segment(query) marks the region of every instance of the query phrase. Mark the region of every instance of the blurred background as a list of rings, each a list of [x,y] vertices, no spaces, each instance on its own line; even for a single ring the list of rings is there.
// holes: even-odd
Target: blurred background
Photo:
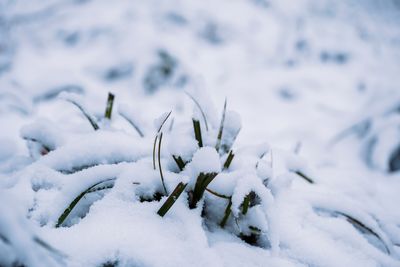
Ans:
[[[103,111],[108,90],[114,92],[118,100],[128,104],[140,111],[146,119],[152,120],[163,112],[173,109],[177,116],[192,113],[192,104],[183,91],[195,91],[208,96],[220,113],[226,96],[229,109],[236,110],[242,117],[243,126],[238,143],[247,143],[269,141],[280,148],[291,149],[301,144],[303,154],[322,165],[331,164],[332,155],[336,152],[335,163],[344,166],[358,164],[348,160],[348,153],[372,167],[387,171],[395,168],[396,149],[400,144],[400,0],[354,0],[344,1],[322,0],[236,0],[204,1],[158,0],[139,1],[75,0],[0,0],[0,146],[0,161],[25,152],[25,143],[19,136],[20,126],[39,117],[68,122],[74,109],[56,99],[59,92],[66,91],[84,95],[94,113]]]

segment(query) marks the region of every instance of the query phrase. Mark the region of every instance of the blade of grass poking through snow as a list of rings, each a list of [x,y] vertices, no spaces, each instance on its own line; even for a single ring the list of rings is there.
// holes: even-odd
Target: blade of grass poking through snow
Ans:
[[[246,215],[248,211],[250,204],[250,194],[248,194],[244,199],[242,206],[242,211],[243,215]]]
[[[198,120],[193,119],[193,125],[195,136],[195,138],[198,142],[199,147],[203,147],[202,137],[200,123]]]
[[[153,149],[153,169],[156,170],[156,158],[155,160],[156,156],[156,148],[158,136],[157,134],[154,140]]]
[[[224,228],[229,217],[231,213],[232,200],[230,199],[229,198],[229,202],[225,210],[223,219],[221,220],[220,225],[223,229]]]
[[[389,250],[388,246],[378,234],[369,227],[360,221],[349,215],[341,212],[335,212],[338,214],[346,218],[347,221],[351,224],[358,230],[363,233],[367,233],[376,237],[382,244],[387,254],[390,254],[390,250]]]
[[[224,195],[216,192],[210,189],[206,188],[206,191],[210,193],[215,196],[220,197],[218,198],[231,199],[231,197],[229,196]]]
[[[120,111],[119,112],[119,113],[121,116],[122,117],[134,128],[139,135],[140,137],[144,137],[144,134],[143,133],[136,123],[131,119],[124,113]]]
[[[158,152],[158,161],[159,169],[161,180],[165,194],[166,195],[168,195],[164,180],[161,164],[161,145],[163,133],[161,132],[159,137]]]
[[[94,130],[98,130],[99,128],[98,124],[95,121],[85,110],[82,106],[75,101],[71,99],[67,99],[65,100],[71,103],[77,107],[87,119],[90,123],[94,129]]]
[[[223,166],[224,169],[228,169],[234,157],[234,154],[232,150],[230,150],[230,151],[225,162]]]
[[[200,201],[209,183],[215,178],[218,173],[200,173],[198,177],[197,178],[196,183],[194,189],[189,198],[189,205],[190,209],[192,209],[196,208],[198,201]]]
[[[157,214],[161,216],[162,217],[166,214],[176,201],[184,190],[187,185],[185,182],[185,184],[181,182],[175,187],[175,188],[171,194],[164,203],[158,211]]]
[[[159,133],[160,133],[162,129],[163,126],[170,116],[172,112],[172,110],[171,110],[164,119],[159,127],[158,131],[156,132]]]
[[[181,157],[180,156],[176,156],[174,155],[172,156],[178,167],[180,171],[184,171],[183,170],[186,164],[185,163]]]
[[[311,184],[314,184],[314,181],[303,173],[299,171],[294,172],[306,181]]]
[[[197,100],[190,94],[187,92],[185,92],[188,97],[192,99],[192,100],[199,109],[203,118],[207,132],[209,130],[208,126],[208,122],[207,121],[206,116],[201,106]]]
[[[113,94],[109,92],[108,94],[107,105],[106,103],[105,118],[107,119],[111,119],[113,105],[114,103],[114,96],[115,98],[114,94]]]
[[[227,103],[227,99],[225,98],[224,106],[222,116],[220,125],[217,138],[216,147],[215,147],[218,153],[219,153],[220,148],[222,139],[223,130],[225,118],[226,112]]]
[[[103,183],[110,182],[115,180],[115,178],[110,178],[112,179],[107,179],[99,182],[91,186],[79,194],[70,204],[64,211],[60,217],[58,219],[57,223],[55,227],[57,228],[62,225],[65,220],[77,204],[85,195],[89,193],[98,186],[102,184]]]

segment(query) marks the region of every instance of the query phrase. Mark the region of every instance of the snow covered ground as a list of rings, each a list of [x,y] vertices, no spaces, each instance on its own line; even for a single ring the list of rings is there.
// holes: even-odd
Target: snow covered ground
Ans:
[[[0,0],[0,266],[337,266],[400,266],[400,67],[400,5],[398,1],[266,0],[205,1]],[[179,182],[186,188],[169,211],[162,217],[156,213]],[[214,177],[199,201],[193,196],[201,173]],[[116,95],[111,120],[103,118],[109,91]],[[201,123],[203,147],[199,147],[192,125],[192,117]],[[100,128],[96,132],[73,101],[83,107]],[[227,106],[221,143],[217,141],[225,97]],[[87,193],[61,221],[66,208],[87,188]],[[155,135],[160,148],[159,160],[152,157]],[[179,155],[186,164],[182,171],[172,157]],[[245,198],[256,195],[245,212]],[[233,161],[225,167],[232,143]],[[168,111],[173,111],[164,125],[160,126]],[[160,165],[164,173],[161,180]]]

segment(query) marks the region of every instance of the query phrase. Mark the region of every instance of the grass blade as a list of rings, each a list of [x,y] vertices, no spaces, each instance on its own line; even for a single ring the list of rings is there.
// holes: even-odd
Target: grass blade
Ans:
[[[180,171],[184,171],[183,170],[186,164],[180,156],[176,156],[174,155],[172,156],[178,167]]]
[[[168,195],[164,180],[161,164],[161,145],[163,133],[161,132],[160,134],[158,148],[158,161],[159,169],[161,180],[165,194],[166,195]]]
[[[230,199],[229,198],[229,202],[225,210],[223,219],[221,220],[220,225],[223,229],[224,228],[229,217],[231,213],[232,200]]]
[[[160,133],[162,129],[163,126],[170,116],[172,112],[172,110],[171,110],[164,119],[161,124],[157,132],[158,133]]]
[[[231,199],[231,197],[229,196],[224,195],[216,192],[210,189],[206,188],[206,191],[212,194],[213,195],[214,195],[221,198],[227,199]]]
[[[195,136],[195,138],[198,142],[199,147],[203,147],[202,137],[200,123],[198,120],[193,119],[193,124]]]
[[[185,95],[188,95],[199,109],[203,118],[207,132],[209,130],[208,126],[208,122],[207,121],[206,116],[201,106],[197,100],[190,94],[188,92],[184,92],[187,94]]]
[[[189,207],[192,209],[196,208],[197,204],[201,199],[209,183],[216,177],[218,173],[200,173],[196,180],[196,183],[194,189],[192,193],[189,197]]]
[[[215,147],[218,153],[219,153],[220,148],[221,144],[223,131],[225,118],[226,112],[227,103],[227,99],[225,98],[224,106],[222,116],[220,125],[217,138],[216,147]]]
[[[152,152],[153,158],[153,169],[156,170],[156,148],[158,136],[157,134],[154,140],[153,149],[153,154]]]
[[[140,137],[144,137],[144,135],[142,131],[135,122],[131,119],[125,114],[123,112],[119,112],[119,113],[121,116],[122,117],[134,128],[139,135]]]
[[[95,121],[85,110],[82,106],[75,101],[71,99],[65,99],[69,102],[76,106],[82,113],[85,116],[92,126],[94,130],[98,130],[100,129],[98,125]]]
[[[180,182],[175,188],[174,190],[161,207],[158,211],[157,214],[161,216],[162,217],[166,214],[176,201],[184,190],[188,184]]]
[[[70,204],[64,211],[60,217],[58,219],[57,223],[55,227],[57,228],[62,225],[62,224],[80,200],[88,193],[99,185],[106,182],[113,181],[116,179],[114,178],[110,178],[112,179],[107,179],[99,182],[91,186],[79,194]]]
[[[303,173],[299,171],[294,172],[306,181],[311,184],[314,184],[314,181]]]
[[[244,199],[242,206],[242,211],[243,215],[246,215],[248,211],[250,204],[250,196],[248,193]]]
[[[349,215],[341,212],[335,212],[340,215],[341,215],[346,218],[347,221],[351,224],[357,229],[360,230],[361,228],[361,232],[364,232],[374,236],[381,242],[385,249],[388,255],[389,253],[390,255],[390,251],[387,245],[379,235],[369,227],[360,221]]]
[[[108,95],[108,97],[106,107],[104,118],[105,116],[105,118],[110,120],[111,118],[113,105],[114,103],[114,98],[115,98],[114,94],[113,94],[109,92]]]
[[[226,160],[223,166],[224,169],[228,169],[229,168],[232,161],[235,155],[234,154],[232,150],[231,149]]]

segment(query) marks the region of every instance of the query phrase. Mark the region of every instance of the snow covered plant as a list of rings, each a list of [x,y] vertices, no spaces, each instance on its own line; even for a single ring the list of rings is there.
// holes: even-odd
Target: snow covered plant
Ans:
[[[111,121],[114,98],[113,94],[109,94],[104,118],[100,121],[89,114],[75,95],[68,94],[63,97],[78,108],[96,133],[82,134],[84,141],[77,142],[75,137],[64,136],[64,141],[57,132],[57,126],[41,121],[24,128],[22,134],[27,141],[33,158],[38,159],[37,164],[49,166],[53,175],[69,175],[77,178],[66,180],[56,186],[65,187],[66,194],[56,202],[65,203],[69,199],[62,212],[58,212],[55,227],[70,225],[86,215],[88,207],[93,200],[89,201],[83,209],[78,203],[86,199],[97,198],[105,191],[114,187],[116,193],[123,194],[125,198],[142,202],[160,201],[161,205],[157,212],[163,218],[173,206],[179,197],[186,203],[188,208],[195,210],[203,217],[208,226],[226,228],[250,244],[266,247],[277,246],[277,239],[270,235],[268,229],[272,225],[269,213],[273,213],[273,196],[266,186],[271,174],[271,167],[260,161],[269,151],[268,146],[264,145],[255,148],[233,151],[232,147],[241,127],[239,115],[232,111],[227,111],[225,103],[219,127],[212,127],[198,102],[189,94],[201,113],[193,115],[192,122],[175,125],[173,119],[167,128],[171,112],[162,115],[155,123],[155,138],[150,135],[146,137],[127,109],[123,107],[119,109],[119,115],[131,124],[137,133],[135,137],[113,128]],[[36,190],[55,186],[53,177],[51,181],[38,181]],[[154,138],[153,146],[144,145]],[[61,145],[69,138],[74,141]]]
[[[191,261],[201,247],[208,247],[205,237],[249,244],[260,247],[276,255],[281,251],[302,262],[323,266],[326,261],[317,255],[318,245],[325,244],[346,259],[348,245],[369,254],[380,262],[392,264],[393,243],[383,230],[393,231],[393,225],[385,224],[385,219],[340,192],[335,192],[322,185],[296,153],[273,151],[267,144],[239,147],[233,145],[241,128],[240,115],[227,109],[226,100],[221,116],[211,110],[206,102],[189,95],[195,105],[193,116],[188,118],[169,111],[156,119],[154,125],[144,123],[140,113],[134,112],[131,107],[114,101],[114,95],[109,93],[105,113],[94,117],[81,97],[70,93],[61,96],[72,104],[68,117],[74,108],[77,112],[73,123],[62,125],[43,119],[22,128],[22,136],[27,142],[33,161],[14,175],[16,182],[10,182],[10,192],[24,192],[19,199],[28,212],[29,219],[39,224],[48,240],[63,240],[55,246],[78,261],[77,266],[161,266],[173,256],[176,266]],[[189,260],[180,249],[168,249],[169,244],[178,244],[196,253],[187,253]],[[157,254],[160,249],[158,259],[148,255]],[[76,249],[70,242],[80,244]],[[200,256],[196,260],[207,260]],[[161,244],[156,247],[148,244]],[[80,236],[86,236],[85,242]],[[90,241],[95,235],[96,241]]]

